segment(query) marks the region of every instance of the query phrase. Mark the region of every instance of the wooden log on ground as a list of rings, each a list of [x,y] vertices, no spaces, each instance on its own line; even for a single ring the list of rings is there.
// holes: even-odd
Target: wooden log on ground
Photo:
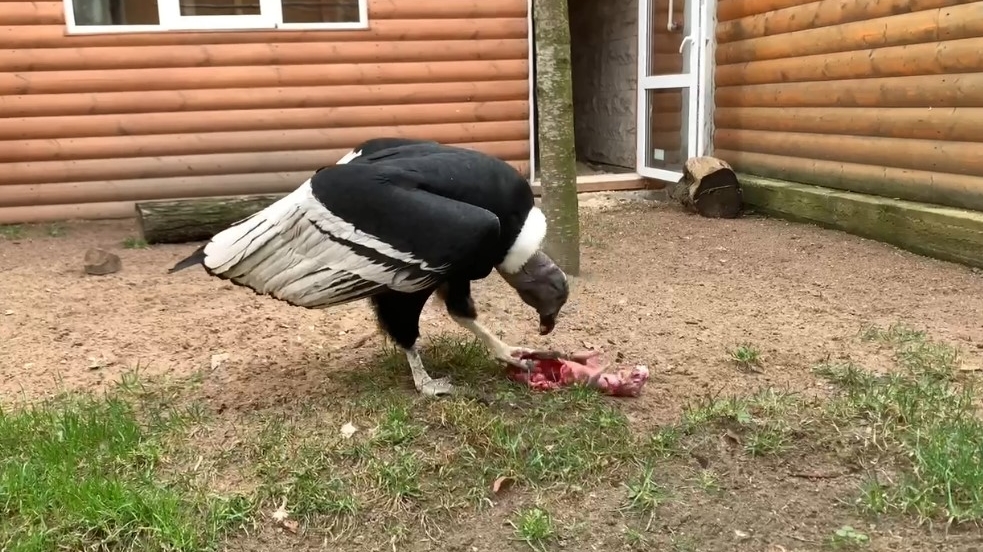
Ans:
[[[795,221],[810,223],[891,244],[915,253],[935,258],[983,268],[983,213],[908,201],[874,196],[764,178],[741,175],[740,179],[747,204],[766,214]]]
[[[206,240],[233,224],[265,208],[284,196],[283,194],[215,198],[191,199],[168,201],[141,202],[135,204],[137,222],[141,238],[148,244],[183,243]]]
[[[702,156],[688,159],[684,165],[682,178],[668,191],[669,197],[678,201],[687,209],[707,218],[736,218],[741,214],[743,205],[742,192],[736,174],[727,162],[710,156]]]

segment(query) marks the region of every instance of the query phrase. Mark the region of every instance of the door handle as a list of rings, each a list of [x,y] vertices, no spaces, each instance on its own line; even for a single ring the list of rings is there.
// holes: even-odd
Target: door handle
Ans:
[[[691,35],[686,35],[682,40],[678,50],[681,55],[687,43],[692,42],[692,39],[693,40]]]

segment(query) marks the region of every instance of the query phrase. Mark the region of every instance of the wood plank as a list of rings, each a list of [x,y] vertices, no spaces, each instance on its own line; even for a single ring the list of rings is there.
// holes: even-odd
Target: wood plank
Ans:
[[[15,25],[59,25],[64,24],[64,4],[60,1],[49,2],[35,1],[17,1],[3,4],[0,10],[0,26]]]
[[[715,58],[717,65],[723,65],[768,59],[789,58],[875,48],[970,38],[983,37],[983,2],[972,2],[941,9],[917,12],[795,32],[722,44],[716,48]]]
[[[929,107],[937,108],[983,107],[983,72],[957,75],[937,75],[902,77],[872,78],[844,81],[800,82],[792,83],[718,87],[715,91],[715,106],[720,107]]]
[[[528,38],[528,20],[523,16],[510,18],[501,16],[473,19],[373,19],[368,30],[336,31],[282,31],[192,32],[186,31],[139,33],[114,33],[66,36],[64,25],[0,26],[0,48],[76,48],[106,46],[163,46],[193,44],[251,44],[324,41],[327,33],[331,42],[381,42],[407,40],[422,40],[511,39]]]
[[[529,45],[527,39],[362,42],[298,42],[255,44],[174,45],[165,48],[158,46],[115,46],[80,48],[29,48],[0,51],[0,72],[72,71],[203,67],[287,66],[291,65],[431,62],[450,61],[527,59]]]
[[[882,0],[874,2],[867,0],[821,0],[751,15],[737,19],[722,21],[717,25],[715,33],[718,44],[738,41],[854,22],[868,20],[914,12],[947,7],[962,4],[965,0]]]
[[[118,202],[102,202],[61,205],[39,205],[27,207],[0,207],[0,224],[10,224],[63,221],[68,220],[130,219],[134,217],[135,209],[135,201],[122,201]],[[612,179],[580,183],[578,178],[578,193],[658,189],[662,187],[661,183],[640,178],[627,179],[614,177],[619,175],[612,175]],[[527,178],[529,173],[529,161],[508,161]],[[541,191],[537,185],[532,185],[534,195],[540,195]],[[309,172],[299,174],[309,175]],[[284,188],[288,191],[293,188]]]
[[[497,81],[493,86],[478,82],[433,83],[296,87],[169,90],[163,91],[38,94],[0,96],[0,112],[6,117],[15,118],[164,112],[215,111],[238,110],[397,106],[409,104],[425,104],[519,100],[528,101],[529,85],[528,80]]]
[[[789,108],[779,109],[768,107],[719,107],[714,110],[714,124],[717,129],[736,129],[825,134],[829,135],[874,136],[923,140],[946,140],[983,143],[983,108],[863,108]]]
[[[103,71],[62,71],[11,73],[0,73],[0,95],[168,90],[341,85],[376,85],[405,83],[472,82],[488,82],[526,79],[529,75],[528,59],[516,60],[497,60],[436,62],[432,63],[339,64],[243,67],[197,67]]]
[[[413,125],[528,120],[529,107],[527,99],[503,102],[436,104],[411,104],[385,106],[364,106],[299,109],[265,109],[198,112],[168,112],[164,110],[155,113],[53,117],[31,117],[6,119],[0,127],[0,141],[22,141],[18,142],[0,142],[0,159],[10,159],[16,149],[17,155],[32,156],[31,149],[38,147],[51,152],[63,149],[62,145],[105,143],[91,140],[66,140],[71,138],[132,136],[137,144],[141,136],[161,134],[219,133],[260,131],[288,131],[314,128],[323,132],[351,130],[357,127],[380,127]],[[46,146],[36,140],[61,140]]]
[[[718,0],[717,5],[717,17],[718,21],[728,21],[762,13],[771,12],[790,7],[808,3],[814,0]]]
[[[833,54],[824,54],[793,58],[786,58],[716,66],[714,79],[716,86],[724,86],[813,81],[863,79],[871,76],[886,77],[968,73],[983,71],[983,49],[980,37],[948,41],[860,50]]]
[[[323,149],[179,156],[159,158],[155,157],[142,157],[115,159],[90,159],[71,161],[49,161],[6,164],[3,168],[4,184],[0,186],[0,194],[4,193],[6,188],[18,184],[46,184],[91,181],[154,178],[177,176],[200,176],[226,174],[247,174],[257,172],[286,172],[312,170],[335,161],[350,150],[350,146],[344,149],[331,150]],[[524,140],[476,142],[467,142],[467,135],[462,135],[462,140],[450,142],[461,146],[473,148],[507,160],[529,159],[528,134]],[[71,203],[51,197],[46,203]],[[411,137],[426,138],[424,134],[412,134]]]
[[[900,248],[929,257],[983,268],[983,213],[842,191],[751,176],[741,175],[740,179],[745,202],[763,213],[790,220],[814,224],[894,245]]]
[[[358,126],[343,128],[330,126],[320,129],[290,129],[255,131],[159,134],[142,136],[117,136],[0,142],[0,163],[17,163],[95,159],[120,159],[138,157],[164,157],[190,155],[302,150],[316,146],[327,149],[341,149],[352,146],[372,137],[385,136],[419,137],[444,142],[480,142],[524,139],[529,136],[529,117],[514,117],[509,120],[446,122],[449,117],[434,117],[428,120],[396,126]]]
[[[860,164],[817,160],[785,156],[733,151],[716,149],[714,155],[728,161],[738,172],[791,181],[824,186],[849,191],[983,211],[983,180],[978,177],[925,171],[916,171]]]
[[[719,129],[714,132],[713,142],[715,146],[726,150],[745,151],[775,155],[870,165],[975,176],[983,176],[983,146],[978,143],[872,137],[847,136],[729,129]]]

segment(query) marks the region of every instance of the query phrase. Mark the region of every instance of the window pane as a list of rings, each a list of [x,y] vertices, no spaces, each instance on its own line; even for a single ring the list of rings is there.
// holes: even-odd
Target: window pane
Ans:
[[[679,51],[684,37],[692,33],[692,23],[686,17],[690,8],[691,0],[651,0],[651,27],[648,75],[661,75],[687,73],[691,72],[689,50]],[[670,3],[673,11],[671,17],[669,13]],[[671,21],[672,30],[668,29]],[[694,47],[691,43],[688,48]]]
[[[180,14],[183,16],[223,16],[246,15],[261,15],[259,0],[180,0]]]
[[[157,0],[74,0],[73,7],[76,24],[80,26],[101,25],[159,25],[159,20]]]
[[[688,147],[689,140],[687,122],[689,118],[690,98],[689,89],[663,89],[646,91],[647,102],[648,132],[646,143],[646,166],[650,167],[676,171],[681,171],[684,163],[689,156]]]
[[[359,0],[281,0],[283,23],[350,23],[359,21]]]

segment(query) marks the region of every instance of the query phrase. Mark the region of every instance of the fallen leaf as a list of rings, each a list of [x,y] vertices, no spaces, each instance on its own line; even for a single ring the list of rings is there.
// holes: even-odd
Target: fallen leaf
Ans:
[[[350,421],[342,426],[340,431],[342,436],[346,439],[350,439],[357,431],[357,426],[356,428]]]
[[[492,492],[496,494],[503,490],[507,490],[515,481],[511,477],[501,476],[494,481],[492,485]]]

